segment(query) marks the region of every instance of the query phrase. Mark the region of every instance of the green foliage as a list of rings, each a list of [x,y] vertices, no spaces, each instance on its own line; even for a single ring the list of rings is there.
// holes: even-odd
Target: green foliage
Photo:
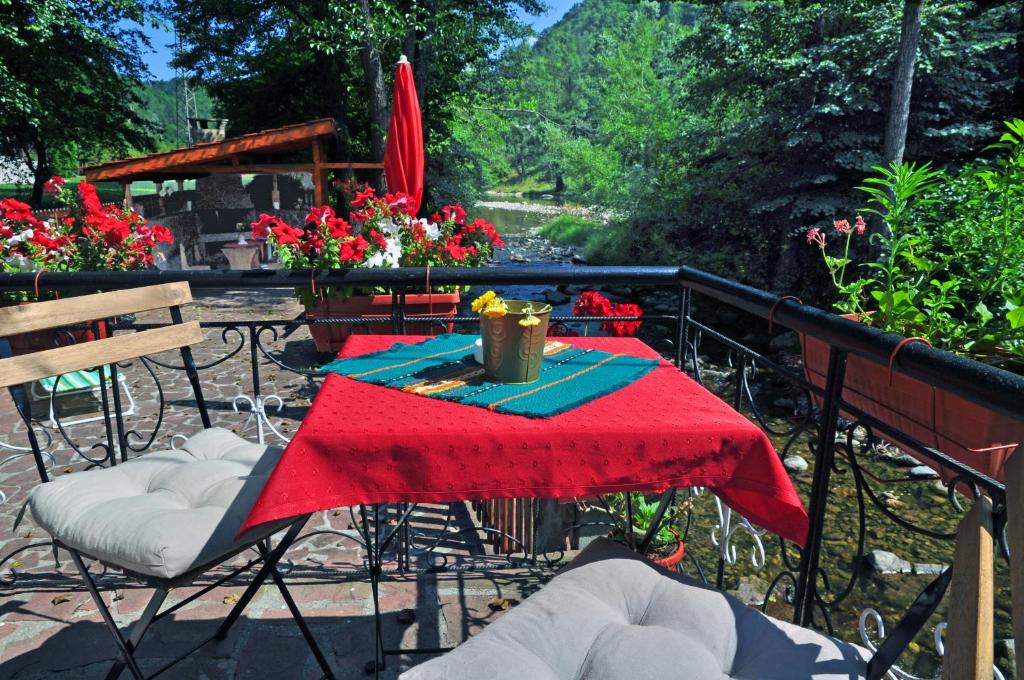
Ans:
[[[816,300],[824,282],[809,253],[791,238],[793,233],[823,218],[850,213],[859,205],[855,188],[872,166],[879,165],[903,0],[838,0],[834,2],[628,2],[624,0],[584,0],[535,41],[506,50],[494,75],[491,107],[508,120],[502,152],[518,176],[541,176],[581,200],[611,209],[624,226],[604,231],[616,252],[605,252],[605,260],[663,262],[682,260],[760,286]],[[1017,75],[1016,37],[1020,20],[1018,3],[925,3],[906,154],[933,163],[934,168],[957,167],[973,159],[1002,121],[1014,115],[1012,92]]]
[[[620,528],[630,526],[635,541],[638,545],[643,539],[652,525],[660,503],[660,495],[649,500],[643,493],[629,492],[629,499],[632,505],[632,516],[629,518],[629,507],[626,502],[626,494],[620,493],[607,495],[608,508]],[[656,549],[663,546],[674,544],[677,540],[672,528],[677,517],[691,508],[692,502],[689,498],[683,502],[678,502],[669,508],[662,519],[651,543],[651,548]]]
[[[217,103],[216,112],[230,119],[229,132],[233,134],[322,117],[333,117],[339,127],[338,157],[356,161],[374,160],[374,139],[381,131],[374,128],[374,67],[368,51],[370,47],[379,58],[384,97],[389,103],[394,66],[402,53],[412,62],[418,86],[428,153],[426,202],[429,208],[470,196],[475,183],[497,177],[502,168],[483,169],[498,157],[481,153],[472,129],[453,124],[460,112],[471,109],[484,97],[491,64],[505,39],[524,35],[525,27],[518,18],[518,11],[537,12],[541,6],[534,0],[505,0],[483,3],[466,0],[440,0],[412,3],[401,0],[300,0],[296,2],[197,0],[163,0],[164,9],[177,25],[184,47],[176,63],[197,74]]]
[[[567,214],[562,214],[555,217],[544,225],[540,230],[540,235],[553,241],[564,244],[576,246],[584,246],[597,233],[603,229],[603,225],[599,222],[575,215]]]
[[[150,129],[140,112],[142,103],[137,90],[146,72],[139,54],[149,44],[143,34],[133,26],[148,20],[148,3],[144,0],[6,0],[0,3],[0,154],[25,160],[34,171],[35,182],[32,200],[37,204],[41,199],[42,184],[57,168],[66,172],[81,164],[151,147]]]
[[[179,138],[179,133],[176,110],[180,97],[176,79],[151,81],[142,86],[140,93],[143,103],[144,116],[149,120],[154,130],[156,146],[158,150],[167,150],[187,145],[187,138]],[[198,117],[208,118],[213,116],[214,103],[204,87],[196,87],[194,90]]]
[[[839,233],[846,232],[843,257],[829,255],[827,237],[819,229],[810,234],[808,240],[819,245],[826,265],[839,292],[838,310],[855,313],[892,333],[925,337],[934,345],[1019,370],[1024,366],[1024,314],[1022,310],[1024,283],[1024,234],[1019,227],[1024,221],[1024,121],[1016,119],[1007,124],[1008,132],[986,150],[996,155],[951,174],[932,171],[928,165],[902,164],[876,170],[860,189],[870,197],[864,210],[882,217],[887,228],[871,238],[881,246],[882,258],[851,268],[850,243],[854,233],[837,221]],[[856,276],[847,282],[847,272]]]

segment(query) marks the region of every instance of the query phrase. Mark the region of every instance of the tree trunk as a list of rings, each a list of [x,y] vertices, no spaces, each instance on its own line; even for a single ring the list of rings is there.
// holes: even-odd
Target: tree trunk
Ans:
[[[910,108],[911,93],[920,35],[923,0],[905,0],[901,30],[900,42],[892,79],[892,85],[884,139],[883,160],[885,165],[902,162],[905,149]]]
[[[44,184],[52,175],[46,147],[40,140],[36,140],[34,144],[35,154],[35,164],[32,168],[33,172],[33,183],[32,190],[29,202],[34,208],[42,208],[43,190]]]
[[[364,73],[364,79],[367,90],[368,109],[370,122],[370,148],[375,161],[383,160],[389,115],[387,94],[385,90],[382,65],[379,53],[374,43],[374,36],[370,22],[371,18],[370,9],[368,0],[361,0],[361,7],[366,25],[363,42],[360,49],[360,58]],[[379,177],[376,185],[381,183]]]
[[[1014,106],[1013,111],[1018,115],[1024,111],[1024,2],[1021,2],[1018,20],[1018,28],[1016,45],[1017,59],[1017,77],[1014,92]]]

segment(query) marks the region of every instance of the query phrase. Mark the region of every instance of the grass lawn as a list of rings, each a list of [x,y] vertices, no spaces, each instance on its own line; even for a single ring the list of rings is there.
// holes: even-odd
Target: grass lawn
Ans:
[[[113,182],[100,182],[96,185],[100,200],[104,203],[119,203],[123,197],[123,191],[119,183]],[[13,197],[19,200],[27,201],[31,194],[31,184],[0,184],[0,197]],[[156,187],[152,181],[138,181],[132,183],[132,196],[152,195],[156,193]],[[49,208],[58,207],[57,203],[52,196],[44,195],[42,208]],[[68,185],[75,187],[85,178],[79,176],[67,178]],[[186,190],[195,189],[195,180],[185,180],[184,185]]]

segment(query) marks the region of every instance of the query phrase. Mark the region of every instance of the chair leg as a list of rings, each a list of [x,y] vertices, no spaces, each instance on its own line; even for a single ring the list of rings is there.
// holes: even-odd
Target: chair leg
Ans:
[[[308,519],[308,514],[292,524],[277,546],[268,552],[264,558],[262,566],[247,589],[243,593],[237,602],[216,632],[214,637],[219,640],[225,639],[230,629],[250,602],[290,545],[295,539]]]
[[[168,591],[163,589],[157,589],[140,618],[132,626],[127,642],[130,649],[134,653],[159,610],[168,595]],[[126,659],[122,655],[112,666],[105,677],[105,680],[115,680],[120,677],[126,664]]]
[[[313,654],[324,673],[323,677],[329,680],[334,680],[335,677],[329,663],[324,655],[286,586],[282,577],[276,568],[271,568],[271,575],[303,636]]]
[[[127,666],[133,677],[137,680],[146,680],[134,657],[133,649],[125,639],[113,618],[81,557],[77,551],[69,549],[70,554],[83,579],[90,594],[118,647]]]

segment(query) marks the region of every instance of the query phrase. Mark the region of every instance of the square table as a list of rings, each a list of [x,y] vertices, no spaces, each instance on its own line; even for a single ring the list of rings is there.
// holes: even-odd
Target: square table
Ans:
[[[250,512],[242,531],[267,521],[341,507],[399,503],[399,522],[384,535],[370,530],[365,507],[361,515],[375,616],[376,638],[373,673],[379,673],[389,655],[447,651],[440,649],[385,649],[379,599],[383,554],[418,504],[531,497],[568,499],[624,491],[663,492],[662,511],[677,487],[704,486],[752,522],[802,545],[809,529],[806,511],[774,448],[762,430],[635,338],[582,337],[569,340],[574,346],[661,360],[651,372],[625,387],[551,418],[530,418],[413,394],[330,373]],[[424,336],[352,335],[346,341],[339,356],[344,358],[387,349],[397,342],[420,342]]]
[[[247,518],[242,531],[264,522],[339,507],[374,504],[467,501],[507,498],[574,498],[623,491],[655,492],[678,487],[705,486],[751,522],[802,545],[809,525],[806,510],[765,432],[664,359],[654,370],[630,385],[551,418],[528,418],[416,395],[330,373]],[[656,352],[636,338],[579,337],[567,340],[576,346],[657,359]],[[397,342],[417,342],[427,338],[419,336],[352,335],[338,356],[349,357],[386,349]]]

